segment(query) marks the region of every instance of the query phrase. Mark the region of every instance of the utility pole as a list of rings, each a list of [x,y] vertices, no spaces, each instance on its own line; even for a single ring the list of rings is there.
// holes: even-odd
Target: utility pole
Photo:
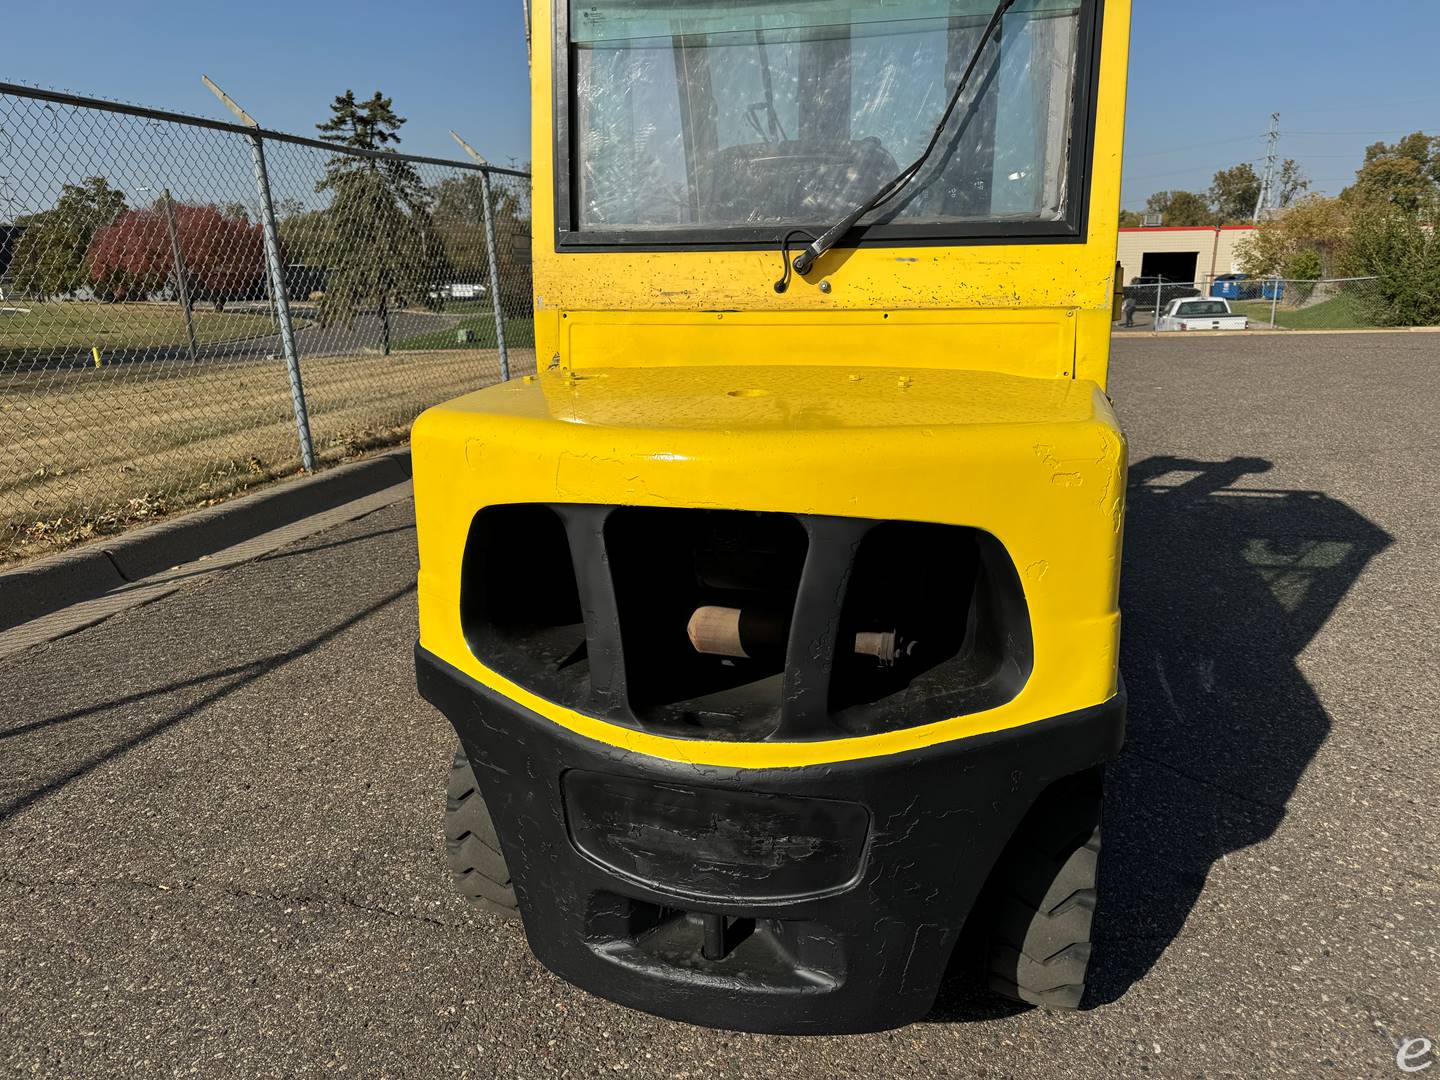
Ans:
[[[1258,223],[1262,212],[1268,208],[1273,196],[1273,192],[1276,175],[1278,143],[1280,136],[1279,123],[1281,114],[1272,112],[1266,161],[1260,192],[1252,219],[1253,223]]]

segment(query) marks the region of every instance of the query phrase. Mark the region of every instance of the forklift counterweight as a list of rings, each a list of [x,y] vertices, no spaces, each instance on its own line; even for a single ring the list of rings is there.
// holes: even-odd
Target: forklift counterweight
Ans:
[[[1081,1004],[1089,961],[1105,764],[1123,744],[1125,696],[1118,665],[1126,445],[1106,392],[1130,7],[1128,0],[918,0],[903,12],[877,0],[760,4],[744,0],[557,0],[532,6],[534,371],[426,411],[411,433],[420,555],[418,687],[457,730],[445,824],[448,857],[460,891],[495,914],[521,919],[535,956],[571,982],[625,1005],[700,1024],[755,1032],[838,1033],[891,1028],[925,1016],[945,979],[968,976],[1009,998],[1059,1010]]]

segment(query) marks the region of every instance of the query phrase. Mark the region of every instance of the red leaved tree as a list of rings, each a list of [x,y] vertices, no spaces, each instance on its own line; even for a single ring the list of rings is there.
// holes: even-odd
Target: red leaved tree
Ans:
[[[241,217],[227,216],[212,205],[175,204],[172,209],[189,292],[193,301],[210,300],[219,311],[227,300],[257,298],[264,295],[263,235],[260,228]],[[99,299],[119,301],[140,298],[163,288],[174,279],[174,260],[163,202],[149,209],[127,211],[112,224],[96,231],[87,252],[90,280]]]

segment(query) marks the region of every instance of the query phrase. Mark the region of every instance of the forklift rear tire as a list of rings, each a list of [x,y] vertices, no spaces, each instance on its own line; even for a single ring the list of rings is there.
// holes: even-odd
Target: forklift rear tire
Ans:
[[[1063,780],[1046,791],[1027,815],[1003,855],[993,877],[994,913],[985,974],[990,989],[1002,996],[1054,1010],[1077,1010],[1083,996],[1091,948],[1091,928],[1095,908],[1103,787],[1100,767]]]
[[[457,889],[473,904],[505,919],[519,919],[518,907],[511,879],[492,820],[480,791],[472,768],[462,748],[457,748],[448,777],[445,823],[445,843],[448,861]]]

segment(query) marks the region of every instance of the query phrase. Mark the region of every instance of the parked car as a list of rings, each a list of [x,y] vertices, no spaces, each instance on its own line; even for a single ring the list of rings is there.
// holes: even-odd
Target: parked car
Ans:
[[[486,285],[474,283],[454,282],[434,287],[429,290],[429,294],[432,299],[447,300],[477,300],[484,299],[487,294]]]
[[[1134,299],[1141,310],[1154,310],[1157,305],[1157,290],[1158,292],[1158,304],[1162,307],[1177,299],[1201,296],[1200,291],[1188,284],[1169,281],[1163,277],[1145,276],[1136,276],[1124,289],[1124,294],[1127,299]]]
[[[1211,298],[1184,298],[1172,300],[1156,324],[1156,331],[1243,330],[1248,328],[1247,316],[1233,314],[1227,299],[1211,297]]]

